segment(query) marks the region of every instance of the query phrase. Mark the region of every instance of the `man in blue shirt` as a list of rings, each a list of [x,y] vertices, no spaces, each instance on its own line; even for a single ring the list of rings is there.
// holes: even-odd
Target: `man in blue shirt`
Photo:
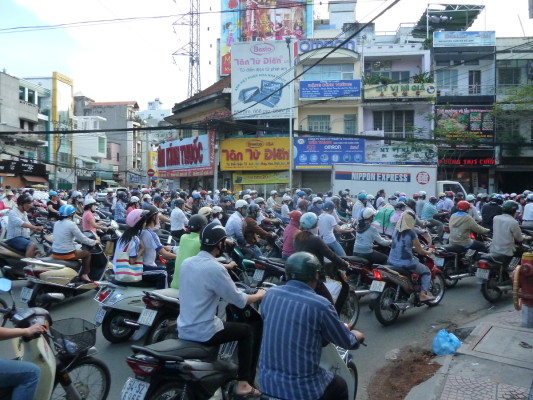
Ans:
[[[436,197],[431,196],[426,204],[422,207],[421,219],[425,221],[427,226],[434,226],[436,227],[439,240],[442,242],[444,231],[444,224],[440,221],[434,218],[436,216],[446,214],[446,212],[442,212],[440,213],[435,205],[438,201]]]
[[[287,259],[286,268],[287,284],[269,289],[261,305],[261,311],[263,318],[263,335],[259,365],[259,381],[261,390],[264,394],[283,399],[298,400],[324,400],[328,399],[348,400],[347,384],[341,377],[320,367],[321,348],[324,341],[332,343],[347,349],[357,349],[364,338],[363,334],[355,330],[350,331],[338,317],[334,307],[328,300],[314,292],[322,266],[315,256],[306,252],[296,252]]]

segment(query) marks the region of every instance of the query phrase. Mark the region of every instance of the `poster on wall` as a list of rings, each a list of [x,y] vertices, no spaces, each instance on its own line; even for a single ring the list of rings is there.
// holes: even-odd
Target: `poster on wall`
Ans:
[[[377,146],[373,145],[365,147],[365,163],[370,164],[410,164],[437,165],[438,155],[436,146],[423,144],[421,145],[401,145],[389,145]]]
[[[221,140],[220,149],[220,170],[288,170],[290,165],[289,160],[289,137],[274,137],[272,138],[229,139]]]
[[[294,69],[290,69],[292,56],[287,48],[287,44],[283,41],[266,41],[264,42],[256,42],[236,43],[233,47],[233,71],[231,76],[232,96],[232,111],[235,119],[271,119],[290,118],[291,112],[289,86],[284,86],[294,77]],[[293,51],[293,45],[289,48]]]
[[[233,64],[231,60],[233,52],[233,44],[240,42],[258,42],[276,40],[283,40],[287,37],[291,37],[297,40],[311,36],[313,31],[313,2],[308,0],[221,0],[221,7],[222,22],[220,40],[220,57],[221,75],[228,75],[232,73]]]
[[[496,31],[438,31],[433,33],[433,47],[468,47],[491,46],[496,46]]]
[[[331,169],[334,163],[361,163],[365,162],[365,140],[361,139],[334,137],[299,137],[294,139],[294,169]]]
[[[446,138],[451,139],[471,138],[474,137],[483,142],[492,142],[494,138],[494,115],[490,106],[449,106],[444,107],[436,107],[436,125],[438,132],[444,134]]]

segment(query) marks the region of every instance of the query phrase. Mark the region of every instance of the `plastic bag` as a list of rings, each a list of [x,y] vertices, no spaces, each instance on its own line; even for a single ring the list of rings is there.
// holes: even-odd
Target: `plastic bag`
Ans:
[[[336,302],[340,293],[342,286],[341,282],[332,279],[328,277],[326,279],[325,285],[332,297],[334,302]]]
[[[452,333],[447,332],[445,329],[441,329],[434,338],[432,348],[434,354],[439,355],[454,354],[461,345],[460,340]]]

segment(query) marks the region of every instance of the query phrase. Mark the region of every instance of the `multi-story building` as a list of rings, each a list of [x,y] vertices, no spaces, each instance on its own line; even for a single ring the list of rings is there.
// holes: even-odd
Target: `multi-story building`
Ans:
[[[96,178],[102,178],[99,170],[97,167],[101,160],[106,157],[107,147],[107,138],[104,132],[97,132],[93,133],[82,133],[74,135],[74,152],[77,181],[77,189],[83,189],[94,188],[95,184]],[[98,116],[75,116],[75,130],[100,130],[100,123],[106,119]]]
[[[43,184],[48,185],[47,173],[45,163],[47,142],[42,131],[46,130],[49,119],[46,111],[41,108],[44,100],[50,97],[50,90],[28,81],[0,72],[0,132],[16,132],[18,133],[0,135],[0,184],[15,187],[22,187]]]

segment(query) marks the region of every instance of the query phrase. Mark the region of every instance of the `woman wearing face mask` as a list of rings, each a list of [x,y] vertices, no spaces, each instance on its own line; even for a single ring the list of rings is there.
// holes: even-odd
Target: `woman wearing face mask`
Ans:
[[[107,228],[104,224],[98,223],[96,221],[93,214],[96,209],[96,200],[89,198],[84,201],[84,212],[82,218],[82,231],[91,231],[96,234],[97,229],[101,229],[103,230]]]
[[[81,259],[82,263],[82,268],[80,278],[85,282],[91,282],[89,277],[91,257],[90,251],[85,250],[75,250],[74,238],[79,242],[88,246],[93,246],[97,243],[99,243],[99,239],[94,240],[87,237],[80,231],[77,225],[73,220],[76,210],[74,206],[70,205],[62,205],[59,210],[59,216],[60,220],[54,224],[53,233],[54,239],[52,245],[52,258],[64,260],[70,260]]]

